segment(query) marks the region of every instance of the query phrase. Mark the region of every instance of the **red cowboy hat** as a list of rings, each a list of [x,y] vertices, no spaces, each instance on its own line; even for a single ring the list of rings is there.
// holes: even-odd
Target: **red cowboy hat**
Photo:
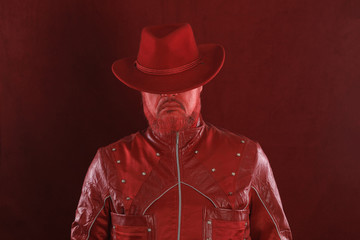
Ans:
[[[218,44],[203,44],[197,45],[195,41],[191,26],[186,24],[159,25],[146,27],[142,30],[139,50],[137,58],[125,58],[115,61],[112,66],[112,70],[116,77],[129,87],[141,91],[153,93],[177,93],[187,91],[205,84],[215,77],[223,65],[225,55],[224,48]]]

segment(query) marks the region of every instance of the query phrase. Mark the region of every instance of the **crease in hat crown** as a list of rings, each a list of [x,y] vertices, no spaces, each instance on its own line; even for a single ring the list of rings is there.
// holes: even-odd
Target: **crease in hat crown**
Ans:
[[[151,26],[143,28],[141,35],[140,45],[136,62],[137,68],[141,71],[156,74],[156,70],[160,70],[159,74],[167,74],[175,73],[183,71],[195,66],[199,63],[199,52],[191,26],[187,23],[180,24],[171,24],[163,26]]]

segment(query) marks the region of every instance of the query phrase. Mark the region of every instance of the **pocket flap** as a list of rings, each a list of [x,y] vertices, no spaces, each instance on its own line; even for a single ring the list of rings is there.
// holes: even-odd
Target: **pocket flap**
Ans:
[[[242,239],[247,237],[249,233],[248,227],[249,215],[250,211],[248,209],[244,210],[236,210],[219,208],[215,208],[205,207],[204,212],[204,239],[211,239],[215,240],[224,239]]]
[[[249,209],[241,210],[226,209],[220,208],[212,208],[206,207],[205,210],[205,219],[215,219],[227,221],[248,221],[249,219],[249,215],[250,211]]]
[[[121,226],[148,226],[150,216],[148,215],[140,215],[142,216],[135,215],[131,215],[119,214],[111,212],[111,215],[112,223]]]
[[[111,212],[111,219],[113,227],[112,234],[112,239],[133,240],[133,239],[144,240],[155,239],[154,219],[152,215],[131,215],[119,214]]]

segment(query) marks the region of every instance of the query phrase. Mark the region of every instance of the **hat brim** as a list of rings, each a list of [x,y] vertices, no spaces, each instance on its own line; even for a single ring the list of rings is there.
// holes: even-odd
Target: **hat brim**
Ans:
[[[179,73],[167,75],[151,75],[138,70],[134,64],[136,58],[125,58],[115,61],[112,66],[112,71],[117,78],[129,87],[139,91],[161,94],[162,93],[178,93],[190,90],[204,85],[214,78],[220,70],[223,65],[225,56],[224,48],[218,44],[200,44],[198,46],[201,63],[194,67],[185,71]]]

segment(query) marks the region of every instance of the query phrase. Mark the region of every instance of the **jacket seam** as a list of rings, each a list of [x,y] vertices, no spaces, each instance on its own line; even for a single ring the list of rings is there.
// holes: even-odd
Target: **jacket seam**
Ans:
[[[239,160],[237,171],[239,172],[241,168],[241,162],[244,157],[247,153],[247,149],[249,145],[249,139],[246,139],[241,156]],[[245,210],[249,205],[250,200],[248,195],[246,193],[246,203],[245,207],[240,210]],[[236,191],[238,190],[238,186],[237,182],[239,181],[235,181],[235,184],[236,188],[235,186]],[[243,137],[245,138],[244,135]]]
[[[145,213],[151,205],[154,205],[152,204],[161,198],[161,197],[173,188],[179,184],[177,182],[176,184],[167,189],[155,199],[147,206],[143,212],[143,216]]]
[[[89,228],[88,232],[88,236],[87,236],[86,240],[88,240],[90,236],[90,232],[92,227],[100,213],[104,208],[105,206],[106,201],[109,197],[111,200],[111,196],[109,194],[104,200],[103,206],[102,207],[97,214]]]
[[[269,210],[268,209],[260,196],[260,195],[255,187],[251,186],[251,189],[252,187],[255,191],[258,197],[266,210],[271,218],[274,224],[280,239],[281,239],[281,237],[279,229],[274,218],[271,214]]]
[[[119,214],[116,208],[113,200],[110,195],[107,197],[110,197],[111,202],[116,213]]]
[[[242,209],[240,210],[246,210],[246,209],[249,205],[250,199],[249,201],[249,197],[247,197],[247,202],[246,206]]]
[[[181,182],[181,183],[190,187],[205,197],[209,200],[211,201],[215,208],[219,208],[218,207],[215,203],[211,198],[204,194],[200,191],[194,187],[189,184],[185,183],[186,182]]]
[[[112,156],[110,156],[106,148],[102,147],[101,149],[100,147],[101,156],[105,155],[104,158],[106,159],[101,158],[102,162],[103,162],[103,166],[105,174],[106,182],[109,183],[108,174],[109,176],[108,171],[109,171],[108,164],[112,162],[113,159]],[[106,189],[103,191],[107,194],[102,194],[106,196],[111,196],[111,192],[109,184],[106,184]],[[118,213],[117,208],[115,204],[113,199],[110,197],[111,202],[114,209],[116,213]]]
[[[227,198],[227,194],[224,188],[223,187],[219,187],[226,197],[227,202],[231,207],[231,204],[229,198],[228,196]],[[210,173],[209,176],[210,177],[214,180],[214,182],[218,183],[218,181],[210,172],[210,170],[207,171]],[[195,158],[195,159],[199,160],[196,158]]]

